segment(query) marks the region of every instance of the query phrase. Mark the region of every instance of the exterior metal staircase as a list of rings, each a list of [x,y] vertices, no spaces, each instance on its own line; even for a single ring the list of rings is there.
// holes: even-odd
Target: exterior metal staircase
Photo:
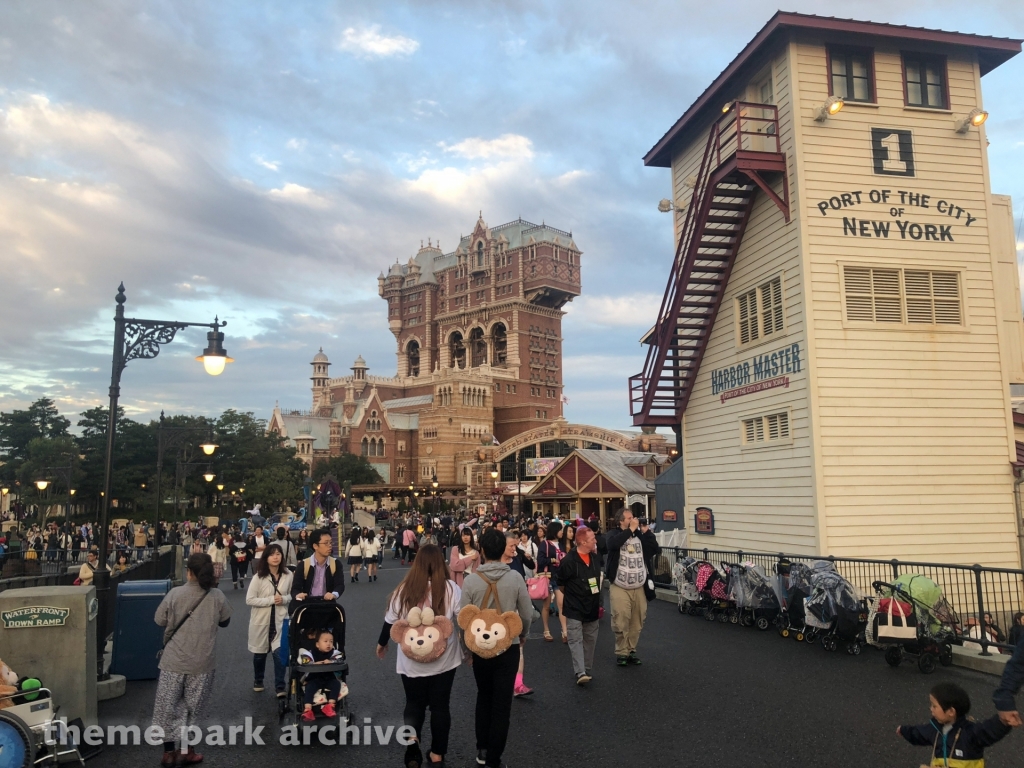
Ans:
[[[790,221],[786,159],[780,148],[777,106],[735,101],[712,127],[694,188],[656,325],[643,341],[649,345],[643,371],[629,379],[631,415],[635,426],[679,426],[693,388],[758,189],[770,197]],[[769,179],[781,173],[782,195],[775,193]]]

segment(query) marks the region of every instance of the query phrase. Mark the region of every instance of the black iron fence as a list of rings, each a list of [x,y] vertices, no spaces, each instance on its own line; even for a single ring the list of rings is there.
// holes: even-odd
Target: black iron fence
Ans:
[[[761,566],[768,575],[776,574],[778,565],[781,561],[810,563],[816,561],[827,561],[856,588],[861,597],[870,598],[876,595],[874,582],[890,582],[904,574],[918,574],[929,578],[938,585],[957,616],[956,632],[961,642],[974,643],[981,647],[981,655],[991,655],[990,647],[1006,653],[1014,649],[1008,641],[1008,634],[1016,614],[1024,612],[1024,570],[962,565],[893,560],[873,560],[852,558],[775,554],[737,550],[721,550],[682,548],[667,548],[662,552],[668,559],[667,572],[671,573],[672,566],[680,559],[688,557],[711,562],[717,566],[723,563],[750,563]],[[660,567],[658,575],[664,584],[665,569]],[[984,629],[986,614],[992,618],[991,625]]]
[[[41,553],[34,550],[0,553],[0,590],[44,586],[72,585],[79,576],[82,566],[86,560],[85,554],[72,551],[57,550],[51,558],[46,550]],[[150,548],[140,551],[133,549],[126,551],[130,558],[126,570],[111,572],[112,589],[116,590],[116,583],[127,580],[174,578],[174,551],[159,551]],[[115,552],[110,559],[112,569],[120,552]]]

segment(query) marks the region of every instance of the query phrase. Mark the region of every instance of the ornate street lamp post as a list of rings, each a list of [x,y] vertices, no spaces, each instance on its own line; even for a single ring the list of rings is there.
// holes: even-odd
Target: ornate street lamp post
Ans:
[[[227,362],[232,362],[223,347],[224,334],[219,330],[227,324],[216,317],[214,323],[198,323],[126,318],[124,312],[126,297],[122,282],[115,298],[116,305],[111,378],[109,393],[109,408],[103,491],[101,497],[100,529],[98,533],[99,559],[93,581],[99,603],[99,612],[97,616],[97,635],[98,675],[103,678],[103,659],[106,645],[110,571],[108,567],[108,524],[120,384],[121,376],[127,363],[135,359],[152,359],[158,356],[161,346],[173,341],[177,332],[188,327],[207,327],[211,329],[207,334],[208,346],[197,359],[203,361],[206,371],[212,375],[219,375]]]

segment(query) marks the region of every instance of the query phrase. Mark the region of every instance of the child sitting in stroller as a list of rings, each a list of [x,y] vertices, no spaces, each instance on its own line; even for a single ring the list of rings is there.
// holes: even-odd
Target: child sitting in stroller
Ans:
[[[304,711],[301,719],[310,723],[316,719],[313,709],[318,693],[326,690],[327,702],[321,708],[322,714],[330,719],[336,716],[334,707],[338,699],[348,696],[348,687],[333,672],[321,673],[310,671],[303,676],[304,696]],[[341,652],[334,647],[334,635],[329,629],[323,629],[318,632],[315,646],[311,649],[301,649],[298,654],[299,664],[313,666],[323,664],[332,664],[344,658]]]

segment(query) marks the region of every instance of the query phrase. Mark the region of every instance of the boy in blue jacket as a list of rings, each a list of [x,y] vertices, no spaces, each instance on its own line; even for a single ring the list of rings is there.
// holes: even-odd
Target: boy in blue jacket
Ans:
[[[943,682],[932,688],[929,699],[932,718],[929,723],[922,725],[905,725],[897,728],[897,733],[913,745],[933,747],[930,765],[945,768],[984,768],[984,749],[996,743],[1010,732],[1011,727],[1003,723],[997,714],[980,723],[967,718],[971,705],[970,698],[966,691],[955,683]]]

